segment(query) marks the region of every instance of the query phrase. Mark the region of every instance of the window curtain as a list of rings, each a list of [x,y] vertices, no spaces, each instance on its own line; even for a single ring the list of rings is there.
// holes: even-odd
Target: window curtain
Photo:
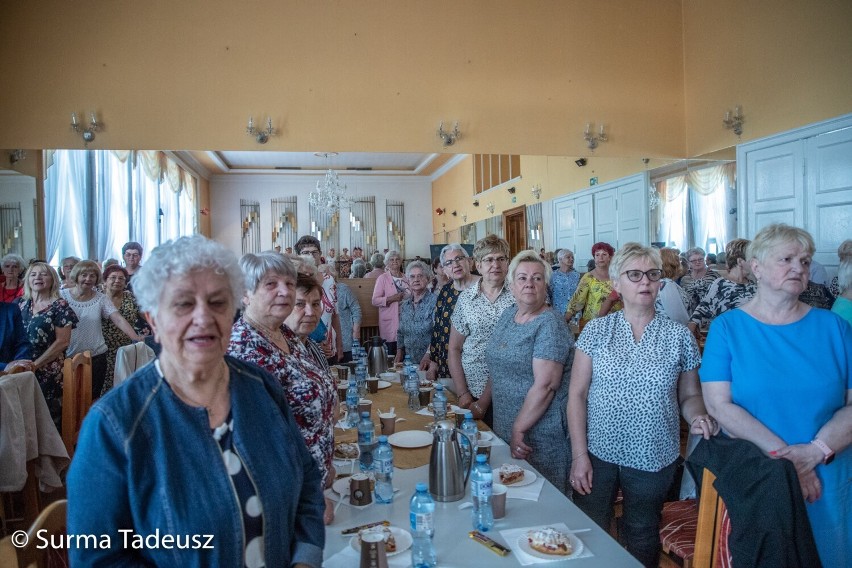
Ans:
[[[662,211],[658,213],[659,217],[655,240],[665,242],[667,246],[674,246],[684,250],[694,246],[712,250],[714,243],[718,250],[724,250],[725,244],[735,237],[733,224],[728,221],[728,211],[733,205],[729,202],[735,199],[735,163],[726,163],[688,171],[683,174],[656,181],[653,185],[660,196]]]
[[[57,265],[61,258],[72,255],[89,259],[120,258],[120,247],[127,241],[138,241],[148,250],[169,239],[195,233],[197,229],[197,179],[160,151],[79,151],[57,150],[46,152],[45,206],[47,255],[50,262]]]

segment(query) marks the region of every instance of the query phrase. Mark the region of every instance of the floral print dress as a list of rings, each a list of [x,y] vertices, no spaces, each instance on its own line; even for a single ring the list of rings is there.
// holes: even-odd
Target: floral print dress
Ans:
[[[451,325],[451,317],[461,291],[456,289],[451,280],[441,288],[436,301],[430,345],[430,359],[438,365],[437,377],[450,377],[448,366],[448,347]],[[412,361],[417,365],[420,361]]]
[[[307,349],[296,334],[282,324],[281,329],[291,354],[285,353],[241,317],[233,326],[228,354],[240,360],[256,364],[276,377],[284,388],[285,394],[308,449],[317,463],[322,474],[323,487],[325,487],[331,469],[334,444],[334,424],[338,405],[336,386],[329,373],[317,366]]]
[[[108,318],[102,318],[102,325],[103,335],[108,348],[107,355],[107,369],[102,394],[112,389],[117,350],[121,347],[132,344],[131,339]],[[121,315],[134,329],[138,335],[151,335],[151,329],[142,317],[134,296],[132,292],[124,291],[120,306],[118,310]]]
[[[32,347],[32,356],[34,361],[41,357],[56,340],[56,329],[67,327],[75,328],[78,321],[76,314],[64,299],[57,298],[45,309],[37,313],[32,313],[33,303],[31,298],[20,303],[24,327]],[[62,373],[65,354],[61,353],[53,360],[41,366],[35,373],[38,382],[43,394],[52,418],[58,429],[61,429],[62,403]]]
[[[591,271],[582,276],[576,291],[570,301],[568,307],[568,311],[576,313],[582,310],[580,325],[581,330],[585,323],[597,317],[604,300],[608,298],[613,291],[612,282],[609,280],[598,280]],[[611,313],[621,310],[623,306],[619,299],[613,305],[609,313]]]

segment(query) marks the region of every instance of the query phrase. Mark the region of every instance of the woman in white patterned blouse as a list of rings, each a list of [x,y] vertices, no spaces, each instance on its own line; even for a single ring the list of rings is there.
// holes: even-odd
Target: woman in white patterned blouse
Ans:
[[[623,298],[624,310],[588,322],[577,342],[569,390],[568,417],[573,459],[570,478],[575,504],[602,527],[609,528],[613,502],[619,486],[624,496],[624,530],[628,551],[646,566],[657,566],[660,546],[658,529],[663,503],[673,481],[679,450],[679,420],[682,413],[694,433],[709,437],[718,431],[717,423],[706,413],[697,374],[700,358],[696,342],[685,326],[657,313],[654,308],[662,275],[660,254],[657,250],[629,242],[614,256],[609,268],[614,288]]]

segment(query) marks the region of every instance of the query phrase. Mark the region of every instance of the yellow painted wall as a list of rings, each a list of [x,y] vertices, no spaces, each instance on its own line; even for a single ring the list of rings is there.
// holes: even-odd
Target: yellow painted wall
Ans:
[[[96,111],[106,127],[91,147],[122,149],[260,149],[243,131],[250,113],[258,120],[270,113],[280,133],[263,150],[440,151],[435,131],[439,122],[460,120],[464,138],[452,151],[554,155],[577,154],[583,150],[582,131],[586,122],[605,122],[612,138],[600,155],[684,155],[681,5],[679,0],[534,0],[495,2],[491,0],[376,1],[294,0],[201,0],[122,2],[111,0],[5,2],[0,23],[0,75],[5,86],[0,94],[0,147],[82,147],[81,139],[69,129],[70,113]]]
[[[738,143],[736,136],[720,124],[726,110],[741,104],[746,118],[743,141],[759,138],[852,112],[852,3],[848,0],[827,0],[815,2],[796,0],[713,0],[709,1],[683,1],[683,10],[687,156],[704,154]]]

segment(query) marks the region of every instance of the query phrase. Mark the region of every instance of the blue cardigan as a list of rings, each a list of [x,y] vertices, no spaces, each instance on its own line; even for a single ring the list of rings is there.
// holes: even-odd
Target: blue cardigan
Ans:
[[[68,478],[68,535],[97,535],[98,547],[83,548],[82,541],[69,550],[71,565],[148,565],[185,567],[189,566],[243,566],[242,514],[217,443],[211,435],[206,409],[187,406],[176,396],[151,363],[93,405],[84,422]],[[299,562],[320,567],[325,534],[323,520],[324,502],[319,469],[307,449],[277,380],[257,367],[226,356],[230,372],[231,411],[234,422],[233,441],[250,474],[261,501],[264,518],[265,559],[268,566],[287,566]],[[156,534],[140,549],[133,548],[134,539]],[[176,543],[186,544],[188,537],[190,549],[178,549]]]
[[[0,363],[3,367],[10,362],[16,360],[30,360],[32,356],[32,347],[28,340],[26,331],[23,325],[21,310],[17,303],[10,303],[0,302]]]

